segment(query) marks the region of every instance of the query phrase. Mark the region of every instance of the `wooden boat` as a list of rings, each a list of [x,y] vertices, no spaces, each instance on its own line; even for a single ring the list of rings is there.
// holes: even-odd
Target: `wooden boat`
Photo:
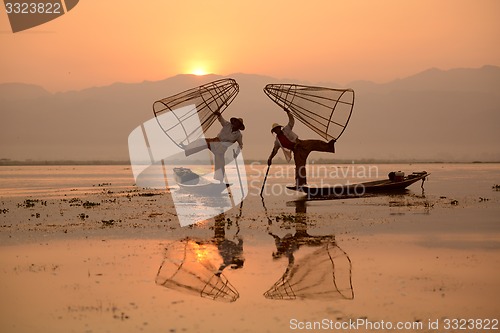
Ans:
[[[400,191],[404,190],[409,186],[421,180],[424,181],[429,174],[424,171],[422,172],[415,172],[407,176],[400,179],[386,179],[354,184],[349,184],[317,187],[313,186],[303,186],[299,187],[291,186],[287,186],[288,189],[305,193],[309,197],[357,197],[372,193],[379,193]]]
[[[218,195],[231,185],[224,183],[213,183],[207,181],[206,183],[192,184],[188,184],[178,183],[180,189],[186,192],[189,192],[194,194],[207,195],[211,194]]]
[[[188,168],[179,167],[174,169],[175,178],[180,190],[194,194],[207,195],[218,195],[230,186],[230,184],[222,183],[215,183],[197,174]]]

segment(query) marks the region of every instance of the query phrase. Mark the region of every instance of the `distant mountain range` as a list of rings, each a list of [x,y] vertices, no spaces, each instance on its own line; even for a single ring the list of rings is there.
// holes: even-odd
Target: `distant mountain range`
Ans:
[[[382,84],[358,80],[347,86],[355,90],[356,96],[353,114],[347,130],[337,143],[336,155],[321,153],[311,155],[313,159],[357,160],[361,159],[427,161],[500,161],[500,66],[486,66],[476,69],[428,70],[409,77]],[[127,137],[133,129],[153,117],[152,106],[154,101],[222,77],[217,75],[198,76],[190,75],[179,75],[160,81],[128,84],[118,83],[107,86],[52,94],[38,86],[20,83],[0,84],[0,159],[26,160],[128,160]],[[273,138],[269,129],[273,122],[286,122],[286,115],[262,91],[267,83],[295,83],[259,75],[237,73],[230,76],[240,84],[240,93],[223,115],[243,117],[247,128],[244,132],[244,157],[251,159],[266,159],[272,147]],[[301,138],[318,138],[305,126],[297,125],[297,131]],[[333,83],[320,83],[321,86],[340,87]],[[212,130],[217,133],[217,123]]]

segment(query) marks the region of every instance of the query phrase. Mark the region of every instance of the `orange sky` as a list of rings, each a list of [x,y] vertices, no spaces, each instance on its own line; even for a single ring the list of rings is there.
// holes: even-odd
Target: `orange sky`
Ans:
[[[485,64],[500,65],[500,1],[473,0],[361,1],[218,1],[164,1],[82,0],[73,10],[58,19],[24,32],[12,33],[3,6],[0,15],[0,82],[21,82],[39,84],[51,91],[62,91],[110,84],[116,82],[139,82],[145,80],[158,80],[181,73],[192,73],[195,69],[226,75],[237,72],[251,73],[311,82],[331,82],[346,84],[354,80],[371,80],[379,83],[411,75],[429,68],[480,67]]]

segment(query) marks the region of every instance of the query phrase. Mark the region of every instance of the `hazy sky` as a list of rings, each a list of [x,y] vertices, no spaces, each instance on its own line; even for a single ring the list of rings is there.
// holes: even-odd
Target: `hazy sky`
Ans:
[[[12,33],[3,6],[0,13],[0,82],[21,82],[38,84],[51,91],[62,91],[110,84],[116,82],[139,82],[145,80],[158,80],[181,73],[210,72],[225,75],[240,72],[313,82],[332,82],[343,84],[356,80],[369,80],[380,83],[411,75],[432,67],[443,69],[462,67],[480,67],[485,64],[500,65],[500,0],[471,0],[317,1],[267,1],[168,1],[82,0],[73,10],[58,19],[24,32]]]

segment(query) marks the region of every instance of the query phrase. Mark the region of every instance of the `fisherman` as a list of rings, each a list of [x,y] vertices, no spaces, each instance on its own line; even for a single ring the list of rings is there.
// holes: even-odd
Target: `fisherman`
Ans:
[[[288,163],[290,161],[293,153],[295,164],[295,175],[296,187],[298,188],[307,184],[306,171],[306,163],[308,155],[313,151],[328,152],[335,153],[335,138],[327,142],[320,140],[303,140],[299,139],[298,135],[292,131],[295,121],[293,116],[289,110],[285,108],[289,119],[288,124],[284,127],[276,123],[272,125],[271,133],[275,134],[276,136],[273,149],[268,159],[268,166],[272,165],[272,160],[281,147]]]
[[[235,159],[243,147],[242,136],[241,131],[246,130],[242,118],[237,118],[233,117],[228,121],[222,117],[221,113],[217,111],[218,112],[214,112],[222,126],[222,128],[216,137],[196,140],[188,144],[189,145],[180,144],[184,150],[186,157],[208,148],[214,155],[215,164],[214,171],[214,178],[222,183],[223,183],[225,175],[225,161],[224,156],[227,148],[237,141],[239,145],[233,155]]]

